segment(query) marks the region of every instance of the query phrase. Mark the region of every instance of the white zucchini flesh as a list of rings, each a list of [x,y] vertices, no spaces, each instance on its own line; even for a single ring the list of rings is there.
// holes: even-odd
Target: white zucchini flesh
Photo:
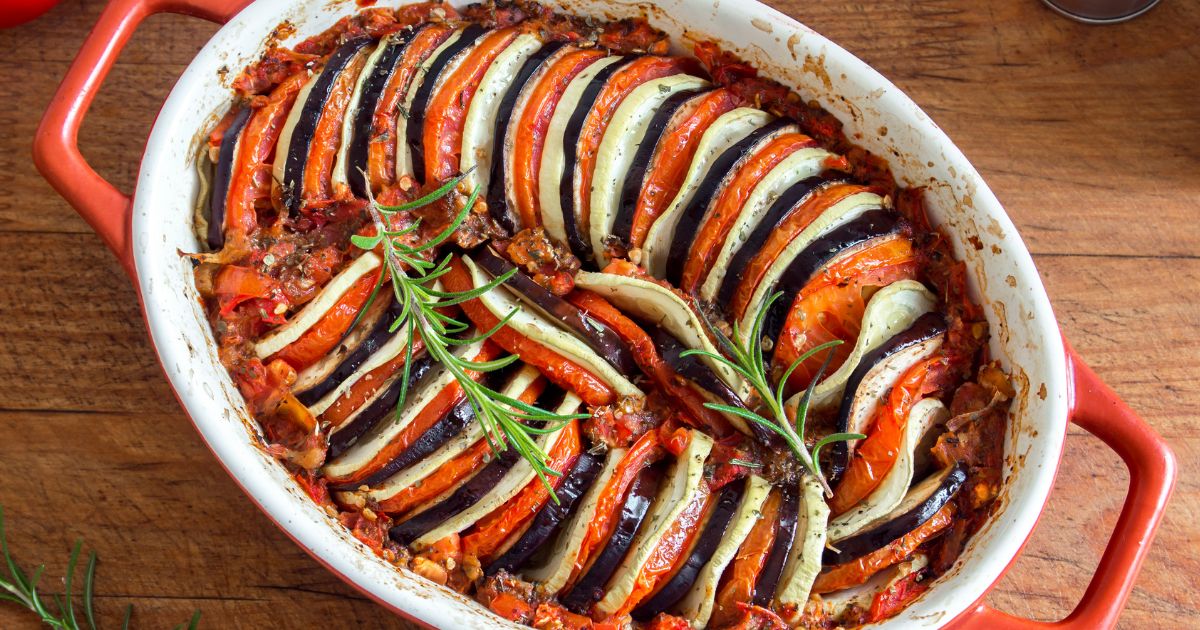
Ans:
[[[728,271],[728,265],[733,257],[763,220],[763,216],[786,190],[798,182],[822,173],[826,160],[836,155],[819,148],[799,149],[783,160],[767,173],[751,192],[741,209],[700,289],[700,297],[707,301],[713,301]]]
[[[719,351],[710,339],[703,323],[693,309],[679,296],[669,289],[653,282],[621,275],[598,272],[581,272],[575,276],[576,286],[598,293],[620,309],[663,328],[688,348],[699,349],[719,355]],[[703,362],[737,394],[744,399],[749,395],[749,384],[727,365],[710,357],[700,357]],[[736,428],[746,434],[752,434],[741,417],[725,414]]]
[[[632,593],[635,583],[644,565],[666,532],[693,499],[704,480],[703,475],[705,462],[714,444],[713,440],[704,433],[693,430],[687,447],[673,463],[663,487],[658,493],[632,543],[632,547],[620,564],[600,601],[595,604],[595,610],[606,616],[612,614],[622,606]]]
[[[849,432],[865,434],[870,427],[885,398],[908,369],[937,352],[945,336],[939,335],[901,350],[887,357],[871,368],[864,377],[854,394],[849,420]],[[849,443],[852,449],[860,440],[852,440]]]
[[[822,557],[825,547],[830,510],[823,496],[823,488],[812,475],[804,475],[800,481],[801,498],[800,511],[794,542],[781,576],[781,580],[775,596],[777,601],[783,604],[793,604],[801,608],[808,600],[812,586],[822,566]]]
[[[285,169],[294,129],[300,118],[313,88],[321,73],[310,71],[310,77],[300,89],[289,112],[276,144],[274,161],[272,165],[272,175],[275,182],[283,183]]]
[[[820,608],[828,618],[837,622],[853,608],[860,609],[869,609],[875,597],[910,575],[928,566],[928,557],[923,554],[915,554],[910,560],[882,570],[862,585],[823,595],[820,601]]]
[[[479,296],[479,302],[498,319],[502,320],[510,313],[514,313],[506,325],[522,335],[544,346],[579,365],[609,385],[621,396],[642,396],[641,390],[587,345],[571,334],[537,314],[533,309],[524,308],[516,297],[506,287],[498,287]],[[482,287],[492,279],[468,257],[462,257],[462,261],[469,269],[474,287]]]
[[[605,465],[583,498],[582,502],[570,519],[561,530],[552,546],[553,552],[544,564],[523,571],[523,577],[527,580],[534,582],[539,593],[549,595],[557,594],[565,585],[572,571],[579,554],[584,538],[591,524],[599,500],[621,461],[627,453],[628,448],[610,449],[606,457]]]
[[[413,175],[412,152],[406,140],[408,120],[416,93],[429,73],[431,65],[446,49],[455,44],[463,35],[463,29],[457,29],[441,45],[436,48],[424,59],[410,78],[404,97],[404,104],[398,113],[395,131],[396,142],[395,173],[397,181]],[[441,76],[447,76],[466,55],[459,54],[441,71]]]
[[[522,458],[479,500],[466,509],[435,527],[414,541],[411,546],[418,550],[429,546],[449,535],[461,532],[492,512],[500,508],[530,483],[537,478],[537,474],[528,460]],[[576,396],[568,392],[554,412],[559,415],[565,415],[577,413],[583,402]],[[564,425],[557,430],[539,437],[538,442],[543,452],[551,452],[561,438],[567,425]]]
[[[736,555],[738,550],[760,517],[762,507],[769,495],[771,484],[762,477],[751,475],[748,479],[745,491],[730,524],[710,559],[701,569],[692,587],[676,607],[677,612],[691,623],[693,628],[702,629],[708,624],[715,602],[716,591],[721,577]]]
[[[560,192],[562,178],[566,162],[564,143],[565,131],[576,111],[585,89],[603,69],[622,60],[622,56],[608,56],[593,62],[570,81],[556,105],[545,136],[538,176],[538,196],[542,223],[548,235],[560,243],[567,243]]]
[[[810,409],[821,410],[829,409],[840,403],[847,380],[864,357],[894,336],[910,327],[919,317],[935,309],[937,297],[921,283],[913,280],[900,280],[886,286],[872,295],[864,311],[860,332],[851,353],[838,369],[823,379],[814,389],[810,404]],[[789,402],[788,407],[797,405],[803,392],[794,395]]]
[[[420,482],[429,476],[445,463],[457,457],[484,438],[483,426],[475,420],[438,449],[420,461],[396,474],[369,490],[367,494],[368,498],[377,501],[383,501]],[[526,365],[513,375],[502,389],[501,393],[512,398],[518,398],[524,392],[539,378],[540,374],[535,368]]]
[[[825,234],[857,218],[868,211],[882,208],[885,200],[873,192],[859,192],[850,195],[833,205],[816,218],[791,241],[771,264],[763,275],[753,294],[739,324],[742,335],[740,341],[744,344],[748,342],[746,337],[752,328],[754,319],[769,295],[774,292],[777,283],[792,261],[797,256],[811,243]]]
[[[473,96],[464,120],[461,148],[460,171],[464,173],[464,181],[470,191],[478,186],[481,191],[488,190],[492,162],[495,124],[501,102],[515,80],[517,74],[526,61],[543,46],[542,40],[534,34],[521,33],[491,62]]]
[[[944,405],[936,398],[926,398],[914,405],[909,414],[895,463],[874,490],[858,504],[829,522],[829,538],[836,548],[837,542],[864,530],[889,514],[903,502],[914,477],[916,450],[924,437],[933,427],[945,422],[949,415]]]
[[[353,137],[353,130],[354,124],[360,104],[364,85],[388,47],[386,38],[379,42],[370,53],[357,79],[342,120],[339,148],[331,177],[332,189],[335,193],[348,188],[348,156]]]
[[[676,93],[706,87],[710,83],[700,78],[684,74],[678,74],[648,81],[631,91],[614,111],[597,151],[590,195],[590,215],[589,222],[590,240],[599,269],[607,265],[605,240],[611,234],[624,181],[640,144],[644,141],[652,118],[665,101]]]
[[[345,340],[315,363],[299,372],[296,382],[292,386],[292,393],[301,393],[317,385],[330,375],[338,366],[345,359],[358,348],[361,343],[372,333],[376,325],[382,317],[388,306],[386,300],[379,300],[372,305],[361,321]]]
[[[343,477],[355,472],[367,464],[410,424],[417,415],[446,387],[455,382],[455,376],[438,363],[407,394],[407,398],[398,418],[390,422],[381,422],[365,434],[351,447],[324,467],[325,475],[332,477]],[[453,354],[461,358],[478,356],[483,346],[483,341],[456,348]],[[404,377],[401,372],[388,381]],[[383,391],[386,385],[378,390]]]
[[[318,322],[357,281],[380,266],[381,258],[373,252],[368,251],[364,253],[344,269],[327,284],[314,299],[307,303],[296,315],[255,343],[255,354],[260,358],[266,358],[278,352],[298,339],[310,328]]]
[[[702,135],[679,191],[667,208],[653,223],[643,244],[643,266],[653,277],[661,278],[665,275],[667,259],[676,228],[683,210],[691,200],[713,161],[725,151],[758,129],[770,123],[773,118],[764,111],[746,107],[740,107],[725,113],[716,119]]]

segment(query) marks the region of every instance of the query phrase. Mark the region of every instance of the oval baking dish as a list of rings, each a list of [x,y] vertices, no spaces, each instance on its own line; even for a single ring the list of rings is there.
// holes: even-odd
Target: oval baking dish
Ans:
[[[338,575],[384,605],[409,618],[441,627],[488,627],[504,622],[470,600],[390,566],[353,538],[307,498],[275,460],[261,450],[243,400],[219,360],[192,279],[191,265],[177,253],[201,250],[192,227],[192,204],[200,185],[194,163],[198,130],[206,130],[228,108],[230,71],[253,62],[272,38],[286,34],[285,45],[319,33],[358,8],[353,2],[300,3],[288,8],[263,0],[244,6],[243,0],[116,0],[105,10],[51,104],[35,141],[35,160],[45,176],[103,237],[137,284],[152,341],[180,401],[219,460],[253,500],[294,540]],[[1062,450],[1067,423],[1073,421],[1099,436],[1123,457],[1131,471],[1130,494],[1097,573],[1076,610],[1061,624],[1089,628],[1114,624],[1134,581],[1174,482],[1174,460],[1166,445],[1081,363],[1063,341],[1032,260],[1003,209],[971,165],[927,116],[892,84],[845,51],[782,14],[754,2],[725,3],[684,0],[622,4],[583,0],[560,3],[565,12],[610,18],[645,17],[678,43],[711,38],[841,119],[847,135],[876,155],[888,156],[896,180],[907,186],[924,186],[931,220],[950,236],[956,255],[966,262],[972,293],[983,306],[992,332],[989,351],[1011,375],[1016,390],[1005,447],[1005,478],[995,513],[951,568],[926,594],[880,627],[992,627],[1039,625],[991,610],[981,600],[1021,550],[1046,502]],[[103,180],[83,160],[74,141],[83,114],[124,42],[144,16],[163,11],[187,13],[226,23],[188,67],[166,101],[148,141],[135,194],[128,197]]]

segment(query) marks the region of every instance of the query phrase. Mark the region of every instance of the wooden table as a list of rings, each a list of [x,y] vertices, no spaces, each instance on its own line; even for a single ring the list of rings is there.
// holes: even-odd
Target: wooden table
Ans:
[[[1182,468],[1175,498],[1123,618],[1123,627],[1200,627],[1200,491],[1200,438],[1194,421],[1200,405],[1200,62],[1200,3],[1170,0],[1131,24],[1088,27],[1058,18],[1034,0],[891,0],[854,2],[776,2],[780,8],[845,46],[901,86],[955,139],[1004,202],[1038,262],[1066,335],[1104,378],[1173,444]],[[123,606],[134,603],[136,627],[169,628],[200,609],[204,628],[404,627],[402,623],[319,567],[251,505],[209,454],[174,399],[149,347],[133,289],[97,237],[36,173],[30,161],[30,141],[43,109],[100,10],[97,0],[66,0],[45,18],[0,34],[0,249],[9,262],[0,267],[0,491],[12,548],[24,564],[47,562],[50,576],[62,575],[71,541],[81,536],[99,553],[98,611],[106,627],[117,627]],[[1096,439],[1072,428],[1053,497],[1024,555],[989,598],[1000,609],[1039,619],[1058,619],[1074,605],[1094,569],[1123,501],[1128,475],[1117,457]],[[146,134],[169,87],[215,28],[196,19],[160,15],[139,30],[100,94],[82,131],[83,150],[102,173],[127,191],[134,180]],[[0,628],[36,628],[31,616],[0,602]],[[45,582],[46,592],[62,591],[56,577]]]

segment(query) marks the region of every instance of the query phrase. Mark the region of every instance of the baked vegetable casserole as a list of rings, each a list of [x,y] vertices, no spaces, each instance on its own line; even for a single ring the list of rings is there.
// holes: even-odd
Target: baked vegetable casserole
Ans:
[[[920,189],[898,187],[885,161],[853,145],[833,116],[710,41],[671,42],[645,20],[606,21],[523,2],[452,7],[434,3],[364,10],[290,49],[273,44],[253,66],[231,74],[233,105],[204,136],[195,229],[206,251],[190,255],[222,362],[246,400],[262,443],[308,495],[360,541],[397,567],[469,595],[500,617],[539,628],[833,628],[885,620],[931,588],[989,516],[1000,488],[1011,386],[986,353],[987,325],[946,238],[927,221]]]

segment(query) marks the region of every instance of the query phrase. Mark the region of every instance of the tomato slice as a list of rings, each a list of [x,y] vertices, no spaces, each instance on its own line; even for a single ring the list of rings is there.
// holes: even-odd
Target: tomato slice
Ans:
[[[451,75],[447,77],[428,105],[424,120],[423,137],[426,181],[439,182],[447,180],[459,171],[462,134],[466,114],[474,94],[484,75],[494,60],[516,37],[518,32],[516,28],[510,27],[492,32],[480,41]]]
[[[758,578],[773,548],[778,529],[778,519],[782,504],[782,493],[772,489],[761,509],[761,515],[739,548],[735,557],[727,568],[718,585],[710,623],[710,627],[724,627],[737,621],[743,615],[738,604],[751,602]]]
[[[952,524],[955,512],[954,503],[949,503],[927,521],[912,531],[882,548],[855,560],[828,568],[818,575],[812,589],[813,593],[822,594],[863,584],[879,571],[896,564],[908,557],[920,546],[933,538]]]
[[[553,383],[575,393],[588,405],[597,406],[611,404],[618,397],[612,388],[589,371],[547,347],[524,336],[507,325],[493,332],[490,340],[512,353],[518,355],[523,362],[535,367]],[[461,308],[479,331],[492,331],[501,321],[476,298],[462,303]],[[456,257],[451,263],[448,272],[441,278],[448,291],[463,292],[471,290],[475,287],[462,260]]]
[[[874,598],[869,609],[866,622],[871,623],[878,622],[895,615],[917,597],[929,588],[928,583],[919,582],[920,572],[915,572],[906,576],[882,592],[878,593]]]
[[[633,444],[619,463],[599,496],[592,519],[582,541],[570,575],[561,592],[569,593],[578,578],[584,575],[601,548],[607,543],[617,523],[618,512],[623,504],[625,496],[633,482],[641,471],[662,457],[664,453],[657,431],[648,431]]]
[[[549,492],[540,479],[534,478],[516,496],[499,509],[480,520],[469,533],[463,536],[462,541],[464,552],[478,557],[483,565],[491,561],[505,542],[520,534],[549,499]],[[557,476],[547,476],[547,481],[556,489],[574,464],[582,449],[581,435],[578,421],[573,420],[562,428],[562,433],[553,447],[547,454],[546,463],[552,469],[564,474]]]
[[[829,502],[831,513],[835,516],[847,511],[871,493],[880,483],[893,466],[898,456],[910,412],[913,406],[934,388],[947,361],[939,354],[918,363],[909,368],[889,393],[886,403],[882,405],[876,414],[867,437],[860,442],[847,469]]]
[[[548,128],[556,106],[572,79],[591,64],[608,54],[598,47],[580,50],[574,50],[559,57],[545,72],[533,89],[521,112],[519,120],[513,134],[512,180],[515,209],[522,222],[522,227],[531,228],[540,225],[540,212],[538,187],[540,163]]]
[[[363,48],[338,76],[325,103],[313,135],[303,175],[304,204],[319,203],[333,199],[331,176],[341,142],[343,120],[360,73],[365,65],[370,50]]]
[[[652,379],[664,394],[683,407],[685,419],[712,431],[718,439],[736,433],[727,419],[719,413],[704,407],[705,399],[692,388],[682,382],[674,370],[663,361],[649,334],[600,295],[583,289],[576,289],[565,298],[589,316],[613,330],[630,349],[639,368]]]
[[[864,292],[866,288],[885,286],[897,281],[917,277],[920,264],[911,240],[906,235],[896,235],[835,260],[828,265],[802,289],[793,304],[776,343],[773,360],[776,369],[785,369],[804,353],[826,342],[837,340],[844,342],[833,349],[834,356],[829,366],[830,371],[838,369],[850,354],[859,334],[867,302]],[[825,357],[823,351],[801,363],[793,372],[788,384],[788,391],[798,391],[808,386]]]
[[[741,165],[725,187],[721,190],[695,236],[684,269],[679,289],[693,294],[712,268],[728,234],[753,190],[772,169],[789,156],[799,150],[816,146],[815,141],[801,133],[788,133],[780,136],[769,142]]]
[[[315,363],[331,351],[341,340],[344,334],[365,304],[379,279],[382,270],[377,270],[362,277],[351,286],[319,321],[306,331],[296,340],[275,354],[271,359],[281,359],[299,371]]]
[[[402,453],[427,430],[450,412],[465,396],[462,387],[456,380],[447,385],[430,400],[416,415],[411,422],[368,462],[350,475],[342,476],[326,476],[330,482],[338,485],[351,484],[364,480],[381,469]],[[499,348],[493,344],[485,343],[479,353],[469,359],[471,362],[480,363],[495,359],[500,353]],[[482,378],[483,373],[467,370],[466,374],[476,381]],[[537,383],[530,388],[538,387]]]
[[[395,70],[381,94],[373,116],[371,137],[368,142],[368,176],[373,192],[379,192],[384,186],[395,182],[396,137],[397,119],[411,80],[421,63],[453,32],[453,28],[444,24],[434,24],[422,28],[407,45]]]
[[[649,56],[635,59],[612,76],[597,96],[582,126],[576,150],[576,166],[579,177],[577,186],[581,194],[576,212],[578,225],[585,233],[590,223],[590,201],[595,162],[604,133],[614,112],[627,95],[639,86],[649,81],[694,70],[697,66],[694,60],[688,58]]]
[[[709,93],[699,102],[695,111],[675,128],[668,131],[659,141],[659,147],[647,169],[647,177],[636,204],[630,235],[630,249],[641,247],[651,226],[674,199],[678,193],[702,136],[718,117],[736,108],[740,101],[731,91],[722,88]]]
[[[698,490],[677,518],[668,528],[643,565],[636,579],[632,590],[624,603],[612,616],[622,616],[629,613],[640,603],[655,593],[687,559],[688,553],[700,532],[703,519],[715,497],[707,483],[701,483]]]
[[[260,105],[257,98],[253,104],[258,106],[246,123],[238,148],[226,200],[225,226],[226,242],[231,252],[247,251],[249,247],[249,236],[258,227],[257,208],[261,205],[266,206],[270,203],[272,179],[270,161],[283,127],[298,93],[309,77],[305,71],[286,78]]]
[[[852,194],[867,191],[866,187],[853,184],[835,184],[817,190],[794,208],[781,220],[744,270],[729,306],[733,321],[741,321],[757,287],[772,264],[789,244],[810,224],[826,210]]]
[[[381,387],[385,385],[388,379],[403,368],[405,361],[405,352],[400,352],[391,360],[359,378],[349,389],[323,412],[319,418],[322,423],[336,428],[342,424],[373,395]],[[412,353],[413,357],[418,357],[424,348],[422,340],[418,338],[413,345]]]

